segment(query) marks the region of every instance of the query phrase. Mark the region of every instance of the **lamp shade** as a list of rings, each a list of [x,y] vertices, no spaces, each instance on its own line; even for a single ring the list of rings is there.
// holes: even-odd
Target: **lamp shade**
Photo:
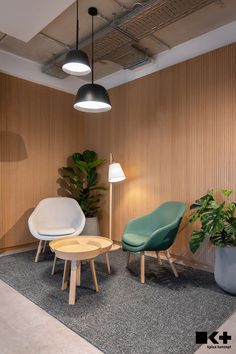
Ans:
[[[108,93],[104,87],[100,85],[92,83],[90,84],[86,84],[80,87],[75,98],[74,107],[76,109],[80,111],[85,112],[96,113],[109,111],[111,109],[111,105]]]
[[[125,180],[125,178],[126,178],[123,170],[120,164],[118,163],[111,163],[109,166],[108,182],[109,181],[111,183],[119,182]]]
[[[65,61],[62,67],[63,71],[71,75],[76,75],[81,76],[89,74],[91,70],[88,57],[86,53],[80,50],[76,49],[68,52],[66,56]]]

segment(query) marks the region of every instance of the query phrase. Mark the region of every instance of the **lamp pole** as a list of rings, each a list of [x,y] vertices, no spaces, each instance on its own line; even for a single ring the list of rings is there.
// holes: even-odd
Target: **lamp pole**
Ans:
[[[113,183],[121,182],[122,181],[126,178],[123,170],[120,164],[114,161],[112,153],[110,153],[110,162],[109,167],[108,180],[110,184],[109,203],[109,238],[112,239],[112,227],[113,205]]]
[[[109,187],[109,238],[112,239],[112,199],[113,189],[112,182],[109,182],[110,186]],[[111,152],[110,155],[110,166],[113,162],[113,156]]]

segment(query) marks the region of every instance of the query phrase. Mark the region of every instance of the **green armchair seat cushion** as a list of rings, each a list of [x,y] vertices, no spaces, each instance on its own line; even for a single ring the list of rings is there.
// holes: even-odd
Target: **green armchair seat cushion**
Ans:
[[[142,217],[130,221],[126,227],[122,239],[122,246],[125,251],[135,252],[146,251],[156,251],[167,250],[173,243],[176,237],[178,230],[180,224],[186,209],[185,203],[173,201],[164,203],[152,212]]]
[[[131,233],[127,233],[123,235],[123,242],[127,244],[128,245],[135,247],[138,247],[144,244],[148,241],[149,237],[148,235],[136,234]]]

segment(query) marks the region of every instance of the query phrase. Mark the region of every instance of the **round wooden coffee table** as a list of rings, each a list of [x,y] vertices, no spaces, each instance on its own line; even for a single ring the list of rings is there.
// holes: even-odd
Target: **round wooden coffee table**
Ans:
[[[106,259],[107,271],[109,275],[111,272],[109,259],[108,252],[110,252],[111,251],[113,246],[114,246],[113,241],[106,237],[101,236],[97,236],[81,235],[82,236],[77,236],[81,239],[89,239],[92,241],[100,243],[101,249],[100,255],[101,254],[105,254]]]
[[[68,284],[68,280],[70,265],[71,264],[70,286],[69,293],[69,304],[75,304],[76,290],[76,285],[80,285],[81,271],[81,260],[89,260],[90,262],[94,285],[97,292],[99,291],[96,274],[94,262],[94,258],[100,254],[105,253],[107,262],[108,272],[110,272],[110,267],[109,260],[107,252],[111,249],[113,242],[109,239],[104,237],[98,236],[86,236],[81,236],[67,238],[63,238],[51,241],[49,245],[52,251],[55,252],[55,257],[65,260],[65,264],[64,268],[62,284],[62,290],[66,289]]]

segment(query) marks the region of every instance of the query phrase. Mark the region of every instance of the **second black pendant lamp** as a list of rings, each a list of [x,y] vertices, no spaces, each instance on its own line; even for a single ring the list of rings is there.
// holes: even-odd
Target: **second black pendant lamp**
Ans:
[[[67,73],[67,74],[80,76],[90,74],[91,70],[88,57],[86,53],[78,49],[79,45],[79,28],[78,7],[78,0],[76,2],[76,49],[72,50],[69,51],[66,56],[65,61],[62,67],[63,71]]]
[[[111,105],[108,93],[104,87],[100,85],[94,83],[94,37],[93,39],[94,33],[94,18],[97,14],[97,9],[91,6],[88,11],[89,14],[92,18],[92,84],[86,84],[80,87],[75,98],[74,108],[80,111],[85,112],[96,113],[109,111],[112,108]]]

